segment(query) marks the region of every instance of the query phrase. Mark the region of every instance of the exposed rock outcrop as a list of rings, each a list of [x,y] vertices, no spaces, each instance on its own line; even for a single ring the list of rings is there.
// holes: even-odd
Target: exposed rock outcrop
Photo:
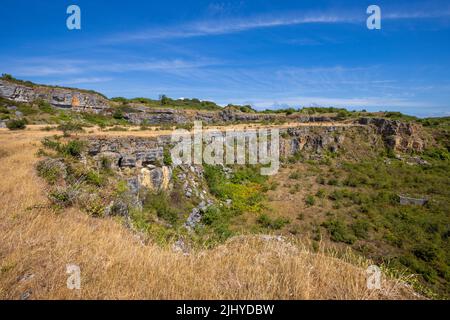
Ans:
[[[358,123],[364,125],[369,125],[375,128],[377,133],[381,135],[387,146],[394,150],[405,152],[406,151],[416,151],[420,152],[423,151],[425,143],[424,138],[423,140],[424,135],[418,124],[408,122],[404,122],[397,120],[393,120],[381,118],[362,118],[358,119]]]
[[[53,106],[60,108],[69,108],[75,111],[85,111],[89,112],[100,113],[109,108],[109,104],[108,100],[99,94],[86,92],[81,90],[69,89],[34,85],[32,87],[3,80],[0,80],[0,96],[7,99],[17,102],[25,102],[29,103],[39,99],[45,100]]]
[[[165,191],[169,189],[169,187],[171,176],[171,171],[170,167],[166,166],[161,167],[150,166],[152,167],[142,168],[139,177],[139,182],[140,186],[148,189],[153,192],[157,192],[163,190]]]

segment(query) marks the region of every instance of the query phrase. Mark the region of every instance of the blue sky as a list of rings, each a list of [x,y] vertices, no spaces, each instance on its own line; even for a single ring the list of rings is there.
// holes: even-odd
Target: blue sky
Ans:
[[[396,110],[420,116],[435,116],[450,115],[450,4],[449,0],[369,1],[362,0],[262,1],[157,1],[19,0],[2,0],[0,7],[0,35],[2,42],[0,53],[0,72],[40,83],[63,85],[97,90],[109,96],[144,97],[156,98],[162,93],[174,98],[191,97],[215,101],[223,105],[230,103],[251,104],[257,109],[322,105],[372,110]],[[372,4],[379,5],[382,12],[382,30],[368,30],[366,26],[366,8]],[[70,31],[66,27],[66,8],[72,4],[80,5],[82,15],[81,30]]]

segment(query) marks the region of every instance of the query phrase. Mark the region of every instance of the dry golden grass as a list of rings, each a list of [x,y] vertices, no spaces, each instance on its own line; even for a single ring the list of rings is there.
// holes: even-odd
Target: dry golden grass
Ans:
[[[212,250],[205,250],[185,255],[151,244],[144,245],[135,234],[113,219],[100,219],[92,218],[76,209],[70,209],[58,214],[48,208],[46,198],[42,191],[43,183],[34,173],[35,154],[41,138],[52,133],[35,130],[12,132],[0,130],[1,185],[0,190],[0,299],[19,299],[24,292],[31,292],[30,299],[213,299],[388,299],[414,298],[413,292],[393,280],[385,281],[382,290],[371,291],[366,288],[365,269],[367,262],[349,263],[322,253],[314,254],[301,246],[273,240],[268,241],[258,237],[246,237],[236,238]],[[66,289],[66,264],[80,265],[82,287],[79,291]]]

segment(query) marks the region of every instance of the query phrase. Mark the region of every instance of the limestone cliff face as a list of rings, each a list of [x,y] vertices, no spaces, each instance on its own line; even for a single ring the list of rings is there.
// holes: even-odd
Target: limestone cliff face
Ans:
[[[422,129],[421,131],[421,126],[415,123],[403,122],[397,120],[393,120],[381,118],[362,118],[358,120],[359,124],[370,126],[375,128],[376,133],[382,137],[387,146],[394,150],[405,152],[410,151],[422,152],[426,143],[425,135]]]
[[[176,110],[168,108],[162,109],[155,109],[142,106],[135,108],[135,112],[126,113],[125,117],[129,122],[137,125],[148,124],[186,124],[195,121],[201,121],[208,124],[215,123],[222,123],[243,122],[247,123],[269,121],[274,121],[278,120],[288,122],[288,121],[297,122],[330,122],[338,120],[332,117],[317,117],[295,114],[297,115],[287,116],[283,114],[246,113],[236,110],[224,108],[222,111],[210,111]]]
[[[336,152],[343,147],[345,139],[346,132],[351,130],[351,128],[343,127],[330,126],[328,127],[308,127],[290,128],[282,131],[282,137],[280,141],[280,157],[288,157],[300,153],[307,157],[318,155],[328,152]]]
[[[164,164],[164,149],[168,150],[172,148],[170,136],[160,136],[158,137],[86,137],[88,146],[85,157],[91,159],[99,167],[107,164],[112,169],[120,171],[128,179],[131,186],[136,189],[145,188],[154,191],[165,190],[169,189],[172,172],[171,168]],[[352,127],[310,127],[291,128],[282,130],[280,140],[280,158],[286,158],[301,152],[305,158],[319,158],[327,152],[336,152],[344,147],[347,133],[353,133]],[[193,186],[186,186],[186,194],[192,194]],[[367,135],[366,131],[363,135]]]
[[[108,100],[98,94],[79,91],[73,89],[69,89],[41,86],[37,85],[29,86],[3,80],[0,80],[0,96],[4,98],[18,102],[32,102],[38,99],[45,100],[55,107],[62,108],[70,108],[76,111],[83,111],[99,113],[109,108],[109,104]]]

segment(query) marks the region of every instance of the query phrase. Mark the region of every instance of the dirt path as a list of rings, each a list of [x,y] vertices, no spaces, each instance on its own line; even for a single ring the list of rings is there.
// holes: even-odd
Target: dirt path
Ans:
[[[333,122],[300,123],[297,122],[293,123],[287,123],[279,125],[244,124],[236,124],[228,126],[203,126],[203,129],[208,130],[214,130],[223,131],[228,129],[233,130],[238,130],[259,129],[264,128],[268,129],[275,128],[282,129],[300,127],[343,127],[360,126],[360,125],[351,123]],[[173,130],[159,130],[159,127],[153,126],[148,127],[144,130],[142,130],[137,126],[129,126],[127,131],[109,131],[110,128],[101,129],[100,127],[96,126],[89,128],[85,128],[85,132],[77,135],[84,136],[91,135],[117,137],[125,136],[148,137],[157,137],[172,134]],[[61,131],[54,130],[46,131],[43,129],[47,127],[56,128],[56,126],[40,125],[28,125],[25,132],[35,134],[42,137],[42,136],[54,134],[61,134]],[[11,131],[7,129],[0,129],[0,135],[7,134],[11,135]]]

